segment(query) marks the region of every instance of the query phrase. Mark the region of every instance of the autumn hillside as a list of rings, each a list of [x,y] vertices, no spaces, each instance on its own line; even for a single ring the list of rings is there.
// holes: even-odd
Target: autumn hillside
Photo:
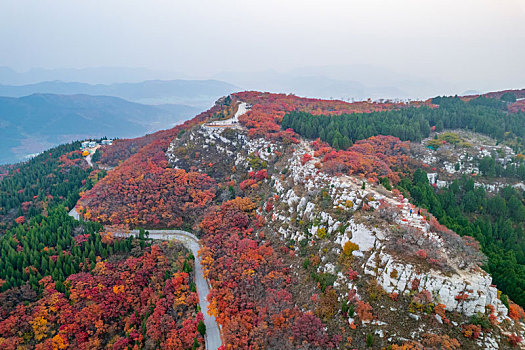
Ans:
[[[83,195],[77,206],[83,217],[100,223],[149,228],[182,228],[197,233],[203,245],[201,259],[212,288],[209,298],[211,311],[221,326],[225,348],[323,348],[491,348],[507,348],[522,342],[525,266],[522,214],[525,210],[523,193],[519,190],[522,178],[525,119],[515,104],[520,103],[521,90],[466,98],[438,97],[428,101],[407,103],[346,102],[301,98],[291,95],[250,92],[235,93],[219,100],[211,109],[175,128],[136,139],[122,140],[102,149],[97,164],[110,172]],[[493,208],[508,208],[501,217]],[[248,111],[237,116],[241,103]]]

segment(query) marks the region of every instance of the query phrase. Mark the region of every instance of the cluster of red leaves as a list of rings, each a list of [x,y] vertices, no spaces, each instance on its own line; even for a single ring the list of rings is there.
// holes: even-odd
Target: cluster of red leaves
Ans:
[[[308,98],[302,98],[292,95],[268,93],[264,93],[253,91],[247,91],[234,94],[234,98],[248,103],[252,105],[251,109],[239,118],[240,123],[249,129],[249,135],[253,137],[265,137],[272,140],[278,140],[285,143],[298,143],[295,133],[291,130],[281,131],[280,124],[285,113],[292,111],[303,111],[317,115],[325,114],[338,115],[348,113],[368,113],[374,111],[383,111],[401,107],[401,104],[389,103],[378,103],[365,101],[361,102],[349,103],[337,100],[327,100]]]
[[[420,283],[420,279],[416,278],[414,278],[411,282],[411,288],[413,291],[417,291],[419,288]]]
[[[356,307],[356,311],[359,318],[362,322],[367,322],[373,320],[374,317],[372,313],[372,307],[369,303],[359,300],[355,301]]]
[[[417,256],[422,259],[426,259],[428,255],[426,251],[423,249],[419,249],[416,253]]]
[[[243,191],[254,189],[256,190],[259,186],[260,182],[268,178],[268,174],[267,169],[263,169],[256,172],[251,170],[248,174],[248,179],[244,180],[239,184],[239,188]]]
[[[249,198],[237,198],[223,204],[220,208],[211,209],[199,225],[205,235],[202,239],[203,247],[200,253],[204,272],[213,287],[208,298],[210,303],[210,311],[221,325],[226,349],[280,348],[309,347],[336,348],[340,340],[340,336],[331,337],[323,330],[324,326],[319,318],[311,312],[304,312],[295,306],[289,288],[292,283],[289,268],[285,266],[278,253],[268,243],[264,243],[253,233],[258,227],[255,210],[256,206]]]
[[[422,344],[426,347],[424,348],[432,349],[455,350],[461,348],[461,344],[458,340],[447,335],[440,335],[428,333],[422,333]],[[407,350],[412,348],[401,348]],[[418,349],[416,346],[414,349]]]
[[[509,309],[508,314],[511,319],[516,320],[525,319],[525,313],[522,307],[510,301],[509,302]]]
[[[462,331],[463,335],[467,338],[478,339],[481,334],[481,326],[479,325],[467,324],[469,325],[463,325],[462,327]]]
[[[445,313],[446,309],[444,304],[438,303],[434,308],[434,312],[441,317],[442,321],[446,324],[450,323],[450,320],[447,318]]]
[[[246,179],[239,184],[239,188],[243,191],[245,191],[249,189],[257,189],[258,187],[257,181],[254,179]]]
[[[108,224],[146,225],[150,227],[177,227],[185,222],[191,222],[213,198],[215,193],[215,183],[208,175],[170,168],[165,153],[170,143],[179,133],[207,120],[215,113],[221,110],[221,105],[215,105],[213,108],[178,126],[136,139],[118,140],[111,146],[106,148],[101,158],[101,163],[108,165],[116,165],[126,159],[123,163],[110,173],[80,199],[80,208],[86,210],[85,218]]]
[[[354,269],[350,268],[348,270],[348,276],[349,280],[354,281],[352,280],[356,280],[358,276],[358,272],[353,270]]]
[[[309,161],[313,159],[313,156],[311,154],[307,153],[306,153],[302,156],[301,160],[301,164],[303,165],[307,163]]]
[[[84,161],[81,150],[75,150],[70,152],[63,154],[59,157],[59,165],[61,168],[68,169],[75,166],[79,166],[85,169],[89,168],[88,167],[88,163]]]
[[[525,100],[519,100],[507,106],[508,111],[512,113],[525,112]]]
[[[397,302],[399,299],[399,293],[395,292],[391,293],[388,294],[388,296],[393,300],[391,301]]]
[[[523,341],[523,338],[520,336],[516,334],[508,334],[507,336],[507,340],[510,344],[510,345],[514,347],[516,346]]]
[[[205,174],[170,168],[164,154],[164,146],[168,144],[163,140],[156,140],[141,150],[99,182],[80,199],[79,206],[81,211],[85,209],[84,218],[98,221],[105,224],[127,224],[132,226],[141,225],[169,227],[176,227],[181,225],[185,219],[189,220],[195,217],[213,198],[215,194],[215,181]]]
[[[327,172],[333,174],[341,174],[346,173],[374,179],[380,176],[382,177],[387,176],[391,182],[396,183],[400,180],[400,173],[404,172],[408,173],[414,161],[408,154],[409,150],[409,146],[408,142],[401,142],[397,137],[378,135],[365,140],[359,140],[352,146],[346,150],[341,150],[337,151],[318,139],[311,144],[315,150],[314,155],[317,157],[322,157],[322,169]],[[391,169],[397,168],[395,172]]]
[[[167,247],[152,246],[141,257],[130,257],[113,263],[99,262],[91,273],[82,272],[69,276],[65,282],[67,293],[58,292],[50,276],[44,278],[39,282],[43,287],[42,297],[36,301],[28,304],[19,304],[11,310],[2,310],[5,305],[0,305],[0,344],[7,349],[24,348],[47,349],[121,349],[150,348],[158,346],[163,349],[183,349],[191,348],[196,337],[201,349],[204,344],[204,340],[197,331],[198,322],[204,317],[195,311],[198,301],[197,293],[190,291],[188,274],[184,272],[171,273],[173,263],[182,269],[185,254],[180,255],[180,259],[173,262],[168,259],[164,251]]]
[[[123,139],[115,140],[111,146],[102,146],[101,149],[103,152],[100,159],[100,163],[109,166],[116,166],[118,165],[140,151],[141,149],[155,141],[162,140],[162,147],[167,148],[169,142],[183,130],[187,130],[193,126],[208,120],[210,116],[217,112],[221,109],[220,105],[216,105],[209,110],[204,112],[176,127],[167,130],[163,130],[137,138],[129,139]]]
[[[489,314],[489,320],[493,326],[495,326],[500,322],[497,320],[497,316],[495,312],[495,308],[492,304],[488,304],[486,307],[487,310]]]
[[[461,292],[457,295],[456,295],[455,299],[458,301],[464,301],[468,299],[469,298],[469,294],[465,292]]]

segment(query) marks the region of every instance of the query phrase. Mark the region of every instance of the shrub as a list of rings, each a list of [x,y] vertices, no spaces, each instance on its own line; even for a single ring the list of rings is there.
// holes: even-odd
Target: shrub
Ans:
[[[420,284],[420,280],[418,278],[414,278],[411,283],[411,289],[415,291],[416,290],[418,290]]]
[[[351,281],[355,280],[358,276],[358,272],[353,270],[354,269],[350,268],[348,270],[348,277]]]
[[[390,298],[394,301],[398,301],[399,295],[399,293],[395,292],[391,293],[388,294]]]
[[[491,323],[487,315],[481,314],[483,313],[478,312],[478,313],[472,316],[470,320],[470,323],[474,325],[479,325],[485,330],[489,330],[491,327]]]
[[[433,349],[442,349],[453,350],[460,349],[461,345],[457,339],[449,337],[448,335],[439,335],[427,333],[423,333],[422,336],[422,343],[427,347]]]
[[[341,312],[344,314],[348,314],[349,309],[349,305],[347,300],[343,300],[341,307]]]
[[[523,309],[518,305],[512,302],[509,302],[509,305],[508,310],[509,310],[508,314],[511,319],[516,320],[520,320],[521,318],[525,318],[525,313]]]
[[[267,169],[263,169],[259,171],[255,174],[256,181],[260,181],[264,179],[268,178],[268,176]]]
[[[301,163],[303,165],[309,161],[313,159],[312,155],[308,153],[306,153],[302,156]]]
[[[462,330],[463,334],[466,338],[476,339],[480,336],[481,332],[481,327],[482,326],[478,325],[469,324],[465,326],[462,326]]]
[[[426,259],[427,258],[427,254],[425,250],[421,249],[416,252],[416,254],[417,256],[422,259]]]
[[[200,321],[199,322],[197,327],[197,331],[203,336],[205,335],[206,331],[206,326],[202,320]]]
[[[469,297],[468,293],[462,292],[461,292],[454,298],[459,301],[464,301],[469,298]]]
[[[371,333],[369,333],[366,338],[366,346],[368,347],[372,347],[374,342],[373,334]]]
[[[507,336],[507,340],[510,344],[510,345],[514,347],[521,343],[523,339],[519,335],[515,334],[508,334]]]
[[[353,304],[350,304],[348,310],[348,315],[351,317],[353,317],[355,313],[355,308]]]
[[[308,259],[304,259],[302,265],[303,268],[306,269],[310,266],[310,260]]]
[[[244,191],[249,188],[250,188],[256,184],[257,182],[256,180],[252,179],[248,179],[243,181],[242,181],[239,186],[242,191]]]
[[[509,305],[508,298],[505,294],[501,294],[500,299],[500,300],[507,308],[508,309],[509,309]]]
[[[347,241],[344,245],[343,249],[343,253],[347,256],[353,255],[352,254],[352,252],[358,250],[359,250],[359,246],[356,244],[350,241]]]
[[[357,308],[357,312],[359,319],[363,322],[370,321],[373,319],[372,308],[368,303],[358,300],[356,303]]]

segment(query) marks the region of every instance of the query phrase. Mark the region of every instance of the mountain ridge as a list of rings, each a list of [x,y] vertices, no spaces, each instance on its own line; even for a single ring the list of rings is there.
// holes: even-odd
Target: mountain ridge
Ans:
[[[76,82],[68,82],[56,80],[54,81],[47,81],[26,85],[0,85],[0,96],[13,97],[21,97],[36,93],[67,94],[73,95],[78,94],[83,94],[99,96],[110,96],[119,97],[134,102],[150,104],[170,103],[195,105],[201,108],[206,104],[207,105],[221,96],[226,95],[238,89],[237,87],[228,83],[217,80],[149,80],[129,83],[95,84]]]
[[[356,141],[350,148],[336,149],[318,139],[312,140],[282,125],[283,117],[297,111],[319,116],[366,117],[370,113],[394,114],[406,110],[449,108],[455,104],[473,106],[481,112],[493,107],[497,113],[516,113],[502,110],[512,105],[493,98],[440,98],[415,104],[395,103],[384,104],[371,102],[349,103],[251,91],[234,94],[218,101],[212,109],[176,128],[152,135],[136,153],[123,153],[127,142],[134,145],[140,140],[117,142],[104,150],[100,161],[107,162],[117,153],[128,157],[79,201],[80,209],[105,224],[116,223],[193,226],[203,235],[204,253],[213,288],[211,305],[218,304],[217,319],[226,335],[225,344],[236,344],[239,336],[269,346],[290,338],[289,345],[296,344],[293,337],[269,335],[263,339],[257,339],[258,331],[248,326],[239,328],[234,320],[244,312],[252,312],[264,319],[267,311],[256,306],[270,303],[272,293],[248,281],[266,279],[265,273],[276,268],[272,257],[264,270],[253,266],[247,256],[271,246],[290,270],[289,285],[278,292],[291,296],[292,305],[300,305],[318,319],[311,322],[324,330],[309,339],[314,348],[333,347],[337,348],[375,346],[402,349],[401,345],[428,348],[502,349],[521,342],[524,331],[523,310],[495,288],[489,274],[480,268],[484,260],[479,244],[469,235],[461,237],[438,221],[427,206],[415,206],[416,194],[439,190],[428,183],[431,169],[413,143],[390,136],[378,135]],[[216,204],[202,221],[171,211],[175,216],[162,217],[135,198],[137,192],[157,196],[167,178],[188,176],[195,179],[206,174],[202,184],[217,183]],[[126,184],[128,179],[137,179],[144,166],[150,169],[146,180],[117,188],[110,183]],[[196,187],[188,205],[203,210],[196,198],[210,199]],[[447,132],[437,131],[437,143],[456,142]],[[241,103],[251,107],[246,113],[234,118]],[[463,143],[469,153],[480,146]],[[229,265],[232,256],[239,259],[239,264]],[[469,171],[471,165],[460,165],[460,171]],[[338,337],[339,332],[351,335],[347,339]],[[443,146],[445,155],[455,148]],[[442,155],[436,151],[428,150],[435,158]],[[226,278],[242,273],[243,278]],[[304,317],[294,311],[290,317]],[[245,249],[255,249],[253,253],[243,253]],[[97,198],[112,198],[101,203]]]

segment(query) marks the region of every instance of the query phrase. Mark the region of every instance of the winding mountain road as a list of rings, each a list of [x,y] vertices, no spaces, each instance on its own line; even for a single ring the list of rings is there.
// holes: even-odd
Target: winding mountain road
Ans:
[[[179,241],[195,255],[195,280],[196,286],[199,296],[199,302],[204,318],[204,322],[206,326],[206,332],[205,337],[206,345],[206,349],[211,350],[215,350],[219,348],[222,343],[220,335],[220,331],[214,316],[208,315],[208,303],[207,298],[209,291],[209,287],[207,281],[204,279],[200,260],[198,257],[198,251],[200,247],[199,239],[194,235],[188,232],[180,230],[147,230],[149,233],[149,238],[156,240],[175,240]],[[116,236],[124,237],[130,235],[138,236],[139,230],[132,230],[126,233],[116,234]]]
[[[214,316],[208,315],[208,304],[207,297],[209,293],[209,287],[207,281],[203,278],[202,266],[197,254],[200,247],[199,239],[190,232],[179,230],[147,230],[149,233],[149,238],[156,240],[176,240],[181,242],[187,249],[191,250],[195,258],[195,282],[199,297],[199,302],[204,318],[204,323],[206,327],[205,340],[207,350],[216,350],[223,344],[220,336],[220,331]],[[140,230],[131,230],[124,232],[119,232],[113,234],[118,237],[138,236]],[[81,220],[79,213],[74,207],[68,214],[77,220]]]

